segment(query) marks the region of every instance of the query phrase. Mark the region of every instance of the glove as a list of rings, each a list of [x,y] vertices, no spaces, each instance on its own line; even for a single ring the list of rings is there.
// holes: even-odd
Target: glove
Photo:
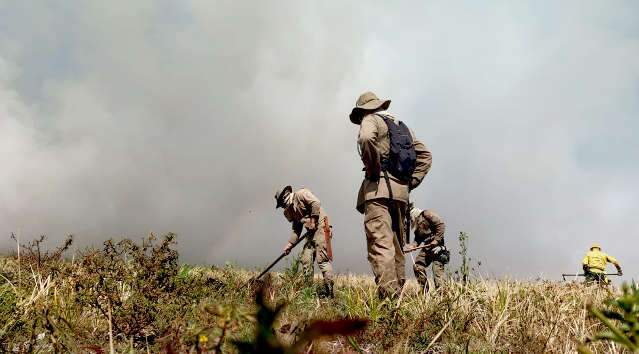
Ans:
[[[287,255],[289,254],[291,250],[293,245],[292,245],[289,241],[283,250],[283,252]]]
[[[621,275],[622,277],[623,273],[621,269],[620,267],[618,270],[617,268],[617,273],[620,277]]]
[[[438,255],[440,262],[442,262],[444,264],[448,264],[450,260],[450,253],[444,246],[444,248]]]

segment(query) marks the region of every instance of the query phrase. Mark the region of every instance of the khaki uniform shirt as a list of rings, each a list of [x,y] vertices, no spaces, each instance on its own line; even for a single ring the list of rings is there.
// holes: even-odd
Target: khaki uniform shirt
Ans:
[[[431,210],[424,210],[416,219],[414,224],[415,230],[415,237],[417,242],[433,243],[440,245],[444,243],[445,224],[442,218],[438,214]]]
[[[398,120],[386,112],[379,112],[367,115],[361,121],[358,139],[358,143],[362,161],[365,167],[366,176],[361,185],[357,201],[357,210],[364,213],[364,203],[370,200],[391,198],[381,168],[381,162],[383,158],[387,158],[390,150],[390,139],[387,126],[383,119],[376,114],[382,114],[396,121]],[[432,162],[432,155],[425,145],[415,138],[415,134],[411,131],[417,158],[415,171],[412,176],[411,187],[416,188],[422,181],[430,169]],[[389,173],[390,185],[394,200],[407,203],[409,199],[409,189],[408,184],[400,181]]]
[[[293,193],[292,197],[292,201],[290,205],[284,209],[284,215],[288,221],[292,223],[292,234],[289,240],[290,244],[296,242],[301,234],[303,227],[308,226],[309,219],[314,216],[318,217],[318,222],[317,229],[321,230],[326,219],[326,215],[322,207],[319,199],[308,189],[303,188]]]

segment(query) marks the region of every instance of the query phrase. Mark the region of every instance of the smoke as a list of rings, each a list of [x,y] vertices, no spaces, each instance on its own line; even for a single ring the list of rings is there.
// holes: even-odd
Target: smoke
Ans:
[[[288,237],[289,227],[272,200],[275,189],[287,184],[309,187],[322,201],[335,226],[335,266],[340,270],[368,271],[361,216],[353,208],[362,173],[355,146],[357,128],[346,118],[357,96],[367,89],[394,100],[390,109],[408,124],[433,152],[434,166],[423,185],[411,196],[419,207],[436,209],[448,222],[447,240],[454,250],[457,231],[470,231],[470,251],[488,274],[555,277],[559,272],[576,270],[590,242],[596,241],[621,260],[627,274],[636,274],[637,224],[638,131],[639,28],[635,11],[598,2],[496,4],[492,7],[467,4],[306,3],[290,1],[244,4],[231,1],[42,2],[28,1],[0,1],[0,192],[0,241],[0,248],[12,248],[7,235],[19,229],[24,238],[46,233],[53,242],[72,232],[81,246],[94,245],[108,237],[139,237],[149,232],[176,231],[184,261],[219,264],[229,260],[245,265],[260,265],[275,257]]]

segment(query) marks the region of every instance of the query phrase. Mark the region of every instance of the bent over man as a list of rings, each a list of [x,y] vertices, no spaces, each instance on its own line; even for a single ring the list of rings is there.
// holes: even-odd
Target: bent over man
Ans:
[[[619,276],[623,274],[619,262],[613,257],[601,251],[601,247],[598,243],[594,243],[590,248],[583,260],[582,265],[585,275],[585,279],[586,283],[596,282],[599,284],[608,284],[608,280],[605,274],[607,263],[613,264],[616,268]]]
[[[292,235],[283,250],[287,255],[301,235],[303,228],[307,229],[306,238],[300,258],[305,276],[312,279],[314,268],[314,264],[316,260],[322,273],[324,281],[324,294],[333,298],[332,261],[332,251],[331,244],[332,232],[328,217],[321,206],[320,200],[309,190],[304,188],[292,193],[292,186],[286,186],[275,194],[276,204],[276,209],[280,207],[284,208],[283,214],[292,225]]]
[[[364,225],[367,241],[368,258],[374,274],[380,297],[392,297],[399,293],[405,281],[405,260],[402,248],[406,236],[404,232],[404,221],[406,216],[410,190],[418,187],[431,167],[432,160],[430,151],[410,131],[408,136],[401,136],[406,141],[410,141],[415,155],[414,170],[407,180],[403,180],[388,169],[391,152],[391,141],[388,126],[396,127],[402,125],[395,117],[386,111],[390,104],[391,100],[380,100],[373,92],[366,92],[359,97],[350,115],[351,122],[359,126],[358,145],[365,172],[365,177],[360,187],[356,207],[359,212],[364,214]]]
[[[424,292],[428,292],[427,269],[432,263],[433,281],[435,288],[438,288],[443,282],[445,274],[444,265],[448,263],[450,258],[450,252],[446,249],[444,240],[445,228],[445,224],[442,218],[432,210],[423,210],[413,207],[410,210],[411,221],[414,228],[415,242],[420,249],[413,268],[415,276]]]

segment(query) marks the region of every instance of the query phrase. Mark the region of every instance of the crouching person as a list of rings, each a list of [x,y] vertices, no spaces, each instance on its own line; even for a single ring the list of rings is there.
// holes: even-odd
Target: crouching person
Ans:
[[[293,192],[291,186],[287,186],[275,194],[276,204],[276,209],[280,207],[284,208],[284,216],[292,225],[292,234],[283,251],[288,254],[301,235],[304,227],[307,231],[306,238],[300,257],[304,274],[308,278],[312,279],[314,271],[314,262],[316,261],[323,276],[324,284],[324,290],[321,295],[333,297],[332,263],[332,250],[331,245],[332,231],[328,217],[321,206],[320,200],[309,190],[304,188]]]
[[[445,265],[449,262],[450,256],[450,252],[446,249],[444,241],[445,225],[444,221],[438,214],[431,210],[422,210],[411,206],[410,215],[412,224],[414,228],[415,239],[416,245],[413,247],[419,249],[419,253],[417,257],[413,268],[415,276],[423,291],[427,292],[429,287],[427,277],[427,269],[432,263],[433,283],[436,289],[443,284],[445,273]]]

